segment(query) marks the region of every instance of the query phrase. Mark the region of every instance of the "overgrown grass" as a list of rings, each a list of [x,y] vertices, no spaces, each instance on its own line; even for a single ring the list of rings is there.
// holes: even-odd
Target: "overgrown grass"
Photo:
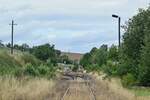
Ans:
[[[135,87],[135,88],[128,89],[131,91],[137,96],[150,96],[150,88],[146,88],[142,87],[144,88],[139,87]]]
[[[0,66],[11,67],[9,66],[13,67],[17,66],[21,66],[21,64],[15,59],[14,58],[14,57],[7,53],[9,52],[2,50],[0,52]]]
[[[38,65],[42,62],[41,61],[37,59],[37,58],[32,55],[28,53],[24,53],[20,51],[15,51],[13,55],[11,55],[9,51],[6,49],[0,49],[0,66],[10,67],[14,67],[18,66],[16,67],[21,66],[19,67],[26,65],[24,64],[31,63],[33,65]]]
[[[13,77],[6,76],[4,77],[0,77],[0,100],[42,100],[46,99],[46,98],[50,93],[53,85],[54,85],[53,81],[47,80],[48,79],[38,78],[31,78],[27,77],[21,78],[19,81],[18,79]]]
[[[28,53],[23,53],[23,55],[21,57],[22,61],[23,59],[24,64],[31,63],[33,65],[39,65],[43,62],[41,61],[32,55]]]

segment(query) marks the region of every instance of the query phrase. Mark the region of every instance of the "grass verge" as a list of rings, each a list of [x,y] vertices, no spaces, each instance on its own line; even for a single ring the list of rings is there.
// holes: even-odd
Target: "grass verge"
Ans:
[[[146,88],[142,87],[144,88],[138,87],[136,87],[128,90],[132,91],[136,96],[150,96],[150,88]]]

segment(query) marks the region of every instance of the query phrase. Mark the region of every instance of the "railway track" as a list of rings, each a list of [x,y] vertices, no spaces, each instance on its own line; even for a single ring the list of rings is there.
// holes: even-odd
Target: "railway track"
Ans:
[[[79,75],[81,76],[77,75],[72,75],[74,76],[69,75],[69,77],[74,77],[73,80],[75,83],[76,84],[80,84],[81,86],[81,84],[85,86],[85,89],[86,87],[88,91],[86,91],[87,93],[87,97],[89,97],[89,100],[96,100],[96,96],[92,87],[91,88],[92,81],[90,80],[91,78],[89,76],[85,75]],[[64,100],[68,97],[70,96],[72,87],[71,88],[71,84],[64,92],[61,98],[60,99],[60,100]],[[79,83],[81,82],[78,82],[77,77],[80,77],[81,78],[83,82]],[[79,94],[81,93],[76,93],[77,91],[76,87],[75,89],[76,90],[75,94]],[[84,77],[81,77],[82,76]]]
[[[93,90],[89,84],[90,83],[86,83],[88,84],[89,92],[90,90],[90,95],[91,99],[89,100],[96,100],[96,98],[95,94]]]
[[[60,100],[66,100],[64,99],[65,97],[68,93],[70,88],[68,87],[64,94],[61,98]]]

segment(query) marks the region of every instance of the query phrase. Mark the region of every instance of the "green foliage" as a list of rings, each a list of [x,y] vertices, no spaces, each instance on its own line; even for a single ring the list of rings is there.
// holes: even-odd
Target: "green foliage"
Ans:
[[[106,64],[108,55],[107,46],[108,45],[102,45],[98,50],[95,46],[90,52],[91,53],[86,53],[81,60],[80,63],[87,71],[93,71],[100,70],[102,66],[102,65]]]
[[[122,81],[121,81],[124,87],[130,87],[136,84],[136,80],[134,76],[132,74],[128,73],[128,74],[123,76]]]
[[[30,49],[29,45],[28,45],[25,43],[21,45],[15,44],[14,45],[14,49],[22,51],[29,51]],[[8,46],[9,48],[9,43]]]
[[[18,52],[21,53],[16,55],[14,54],[15,55],[10,55],[10,53],[5,50],[0,50],[0,75],[6,76],[4,75],[9,75],[17,77],[27,76],[26,75],[34,77],[42,77],[51,78],[55,76],[56,68],[57,67],[53,67],[53,63],[52,65],[51,61],[43,62],[39,60],[32,55],[28,53],[24,53]]]
[[[119,61],[119,65],[117,69],[117,74],[122,77],[123,75],[126,75],[127,73],[132,73],[134,76],[138,75],[136,73],[133,73],[135,71],[135,67],[132,66],[135,66],[134,64],[134,60],[133,59],[129,59],[128,57],[124,56],[123,58],[121,58],[121,60]],[[137,64],[136,66],[138,66]],[[136,69],[137,71],[138,69]],[[136,68],[137,68],[137,67]]]
[[[109,76],[116,76],[117,74],[118,63],[116,62],[111,61],[107,61],[107,64],[102,66],[102,68],[103,72],[104,72]]]
[[[105,48],[100,48],[100,50],[99,48],[95,54],[96,58],[95,58],[98,65],[101,66],[104,64],[106,64],[107,60],[107,52]]]
[[[141,52],[142,53],[141,56],[141,62],[139,66],[139,78],[140,84],[146,86],[150,86],[150,34],[149,34],[147,35],[146,36],[144,40],[144,44],[143,48]],[[149,33],[150,33],[150,29],[149,28]]]
[[[108,55],[108,59],[114,61],[118,61],[119,57],[118,59],[119,56],[119,53],[117,47],[118,46],[113,45],[109,48]]]
[[[73,61],[69,59],[70,58],[66,55],[60,55],[62,56],[58,57],[58,62],[61,63],[69,64],[73,64]]]
[[[4,47],[3,41],[1,39],[0,42],[0,48]]]
[[[87,67],[87,66],[92,64],[91,59],[91,54],[90,53],[86,53],[81,60],[80,63],[83,67]]]
[[[6,67],[12,67],[21,66],[21,64],[15,59],[13,59],[15,58],[7,53],[9,52],[4,51],[0,51],[0,66],[3,67],[1,66]]]
[[[129,20],[127,28],[127,30],[124,35],[123,38],[123,45],[122,43],[120,58],[118,70],[119,75],[123,76],[127,74],[128,73],[132,74],[139,83],[139,85],[148,86],[150,86],[150,60],[149,62],[150,56],[150,34],[149,36],[150,30],[150,6],[149,8],[145,10],[141,9],[140,10],[138,14],[133,17],[133,18]]]
[[[22,54],[21,58],[24,62],[25,64],[30,63],[33,65],[39,65],[43,62],[41,61],[34,56],[28,53],[23,53],[23,56]]]
[[[38,66],[33,66],[32,64],[28,64],[25,66],[24,73],[26,75],[36,77],[44,77],[51,78],[55,76],[56,68],[55,68],[51,66],[49,66],[42,64]]]
[[[35,76],[39,76],[39,72],[37,68],[31,64],[30,63],[26,65],[24,70],[24,74],[27,75]]]
[[[144,43],[144,38],[148,33],[149,35],[150,24],[149,25],[150,19],[150,8],[146,9],[148,10],[144,10],[140,9],[139,13],[133,17],[133,18],[128,21],[127,31],[125,33],[123,37],[122,51],[120,64],[122,68],[123,66],[125,70],[127,67],[130,72],[131,70],[130,74],[131,73],[137,78],[139,72],[138,67],[139,64],[141,59],[141,53],[142,47]],[[125,71],[127,72],[123,74],[127,74],[128,71]]]
[[[55,51],[54,45],[46,44],[38,46],[32,48],[30,52],[36,57],[41,60],[47,62],[45,61],[50,60],[53,65],[56,66],[57,63],[60,55],[60,51],[56,50]]]
[[[54,45],[51,46],[50,44],[45,44],[43,45],[38,46],[34,47],[33,47],[32,51],[33,55],[34,55],[39,59],[45,61],[50,58],[52,58],[56,56],[55,54]]]

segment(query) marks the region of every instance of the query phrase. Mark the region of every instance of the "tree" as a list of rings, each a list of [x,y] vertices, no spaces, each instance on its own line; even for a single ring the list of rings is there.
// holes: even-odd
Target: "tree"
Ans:
[[[6,47],[11,48],[11,44],[9,42],[7,45],[6,43]]]
[[[28,44],[24,43],[20,46],[22,47],[22,51],[28,51],[30,47],[29,46]]]
[[[46,44],[38,46],[32,48],[31,53],[33,53],[33,55],[34,55],[41,60],[46,61],[46,60],[51,59],[52,62],[55,62],[56,60],[56,53],[54,47],[54,45]]]
[[[86,53],[81,60],[80,63],[83,67],[87,67],[92,64],[91,59],[91,54],[90,53]]]
[[[14,49],[20,50],[21,48],[18,44],[14,44]]]
[[[64,63],[66,64],[73,64],[73,60],[72,62],[67,55],[62,55],[58,58],[60,58],[59,62],[62,63],[66,62]]]
[[[114,61],[118,61],[118,51],[117,46],[113,45],[112,45],[109,50],[108,53],[108,59]]]
[[[105,50],[106,52],[108,50],[108,46],[105,44],[103,44],[100,48]]]
[[[139,67],[139,78],[140,84],[146,86],[150,86],[150,34],[148,34],[145,38],[144,43],[143,50],[142,48],[141,61]],[[150,33],[150,28],[149,31],[148,33]]]
[[[102,45],[98,50],[96,47],[92,48],[93,49],[89,52],[91,53],[86,53],[83,57],[80,62],[82,66],[83,65],[85,67],[91,67],[88,69],[93,69],[91,70],[98,68],[96,67],[100,67],[104,64],[106,64],[107,60],[107,45]]]
[[[140,9],[138,14],[133,17],[133,18],[128,21],[128,23],[127,30],[123,36],[123,43],[121,49],[122,47],[122,54],[120,63],[121,67],[123,67],[122,69],[128,68],[126,72],[130,71],[131,71],[131,72],[137,79],[138,73],[138,64],[140,63],[140,59],[141,55],[142,46],[144,43],[144,38],[146,34],[150,34],[146,32],[146,27],[150,27],[149,22],[150,16],[149,18],[150,14],[150,8],[149,8],[146,10]],[[124,73],[126,74],[128,73]]]
[[[96,64],[97,63],[96,58],[97,57],[96,52],[99,50],[95,47],[93,47],[90,52],[91,56],[91,60],[92,64]]]
[[[103,66],[101,65],[106,64],[107,60],[107,50],[106,46],[102,45],[97,51],[95,54],[96,56],[96,61],[99,66]]]
[[[4,44],[2,42],[4,41],[0,40],[0,47],[4,47]]]
[[[95,47],[93,47],[90,52],[91,54],[96,52],[98,49]]]

